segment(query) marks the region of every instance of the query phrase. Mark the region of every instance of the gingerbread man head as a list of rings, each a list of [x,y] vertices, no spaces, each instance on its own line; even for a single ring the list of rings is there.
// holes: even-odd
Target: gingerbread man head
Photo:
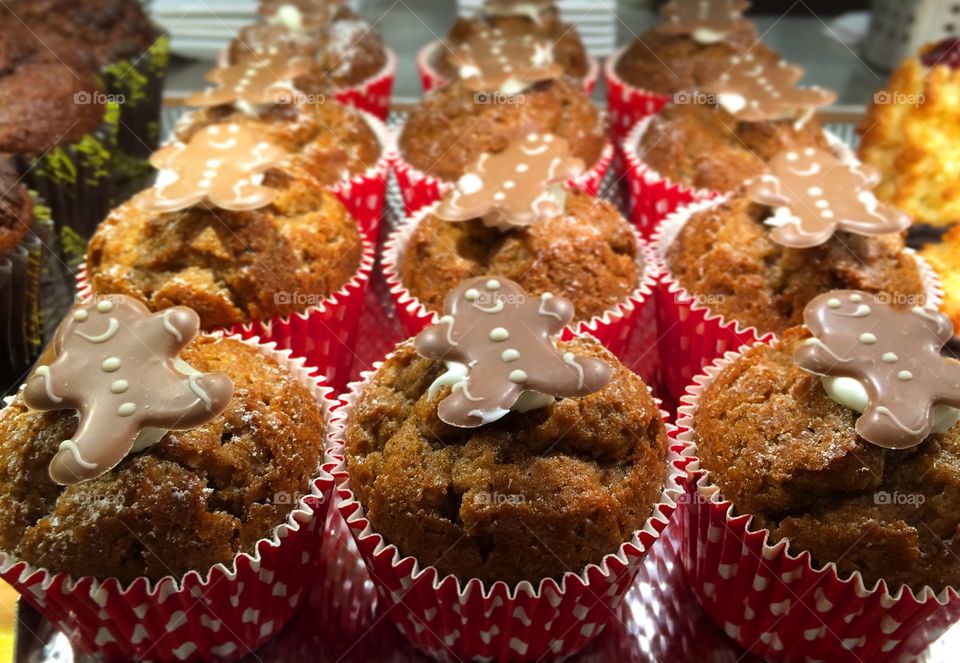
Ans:
[[[280,25],[298,31],[322,28],[330,24],[346,6],[346,0],[261,0],[258,14],[271,25]]]
[[[488,227],[496,227],[504,231],[529,225],[541,219],[552,218],[564,212],[566,192],[563,183],[580,175],[584,169],[583,161],[571,156],[567,140],[550,134],[529,134],[498,154],[483,154],[456,183],[455,188],[444,197],[436,211],[436,215],[448,221],[464,221],[481,218]]]
[[[459,78],[465,87],[476,92],[496,92],[509,95],[518,94],[538,83],[555,79],[563,75],[563,67],[554,60],[553,47],[551,41],[528,34],[522,36],[506,35],[494,29],[483,29],[465,43],[453,48],[448,61],[457,69]]]
[[[879,174],[871,166],[858,162],[840,161],[832,153],[816,148],[806,148],[802,150],[785,150],[775,155],[768,164],[769,172],[747,184],[747,195],[756,202],[774,207],[776,213],[766,222],[774,227],[770,238],[782,245],[795,248],[808,248],[824,244],[838,231],[870,236],[902,232],[910,226],[910,217],[890,205],[878,201],[872,190],[879,182]]]
[[[821,295],[809,303],[804,312],[804,320],[813,335],[796,353],[796,362],[803,369],[821,376],[828,396],[861,414],[856,423],[856,431],[864,440],[885,448],[902,449],[917,446],[932,433],[943,432],[953,426],[960,416],[960,362],[941,356],[940,351],[953,334],[953,327],[948,318],[935,310],[918,307],[901,311],[887,303],[888,296],[845,290]]]
[[[180,353],[198,334],[200,318],[191,308],[177,307],[153,314],[141,303],[124,295],[92,299],[76,306],[61,324],[54,340],[55,359],[50,364],[37,367],[24,386],[23,397],[27,407],[42,411],[75,409],[80,420],[73,438],[62,441],[48,471],[53,481],[66,486],[95,478],[111,470],[132,451],[140,451],[160,440],[167,431],[191,429],[210,421],[224,410],[233,392],[233,383],[223,374],[201,374],[178,357]]]
[[[160,212],[176,211],[202,203],[208,203],[217,208],[238,211],[256,209],[271,203],[277,195],[276,190],[261,185],[264,175],[270,169],[286,160],[287,152],[266,140],[250,127],[235,123],[208,126],[194,134],[187,143],[176,142],[161,148],[151,156],[150,163],[159,170],[155,186],[139,194],[135,201],[142,207]]]
[[[557,15],[557,9],[552,0],[485,0],[483,8],[484,14],[491,17],[514,16],[522,16],[538,24],[549,18]]]
[[[188,105],[208,107],[232,104],[238,107],[293,103],[299,95],[293,83],[294,79],[309,72],[312,65],[309,59],[291,54],[289,50],[274,47],[264,51],[258,51],[233,63],[212,69],[206,78],[217,86],[191,95],[186,101]]]
[[[672,0],[661,7],[660,11],[665,20],[657,29],[661,33],[673,35],[689,35],[697,42],[706,44],[722,42],[733,34],[753,29],[752,24],[743,17],[743,12],[750,8],[750,3],[745,0]]]
[[[445,314],[438,323],[421,332],[415,341],[417,352],[426,358],[445,361],[448,371],[430,386],[431,396],[444,386],[452,386],[452,392],[439,404],[438,413],[441,420],[452,426],[473,428],[499,420],[512,410],[523,411],[551,404],[555,397],[578,397],[600,390],[611,380],[613,369],[595,358],[576,357],[572,352],[559,352],[554,340],[574,317],[574,308],[567,299],[546,294],[532,298],[517,283],[501,277],[492,276],[469,279],[451,291],[445,301]]]

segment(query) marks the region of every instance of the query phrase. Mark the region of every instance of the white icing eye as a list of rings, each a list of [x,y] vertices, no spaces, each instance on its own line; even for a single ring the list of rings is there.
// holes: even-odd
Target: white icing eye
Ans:
[[[835,298],[831,298],[827,303],[828,307],[832,309],[836,309],[841,308],[842,304],[840,300]]]
[[[127,391],[129,387],[129,383],[125,380],[117,380],[112,383],[110,389],[113,394],[121,394]]]
[[[502,327],[497,327],[492,330],[489,335],[490,340],[494,342],[502,342],[508,340],[510,337],[508,330]]]
[[[898,360],[898,356],[892,352],[888,352],[883,355],[882,359],[886,363],[894,363]]]
[[[539,139],[538,134],[534,133],[530,133],[529,135],[528,133],[527,140],[530,142],[535,142]]]
[[[528,376],[524,371],[520,370],[513,370],[509,375],[509,381],[516,383],[522,383],[526,381]]]
[[[120,359],[116,357],[109,357],[102,362],[101,367],[104,372],[114,372],[120,369],[122,363]]]
[[[469,301],[474,301],[480,298],[480,293],[477,289],[471,288],[466,291],[464,295],[465,299]]]
[[[854,294],[850,296],[850,301],[853,302],[858,303],[863,301],[863,299],[861,295],[857,294]]]
[[[487,290],[500,290],[501,286],[500,282],[494,279],[492,279],[487,281],[486,286]]]
[[[809,147],[804,150],[804,154],[807,156],[812,156],[816,153],[815,152],[814,148]]]
[[[101,313],[105,313],[111,311],[113,308],[113,304],[109,301],[105,300],[97,303],[97,311]]]
[[[504,362],[509,363],[520,359],[521,355],[519,351],[511,348],[506,350],[501,354],[501,358]]]
[[[877,337],[871,333],[867,332],[862,334],[861,334],[859,338],[860,342],[867,345],[871,345],[877,343]]]
[[[793,161],[797,161],[799,157],[796,152],[788,152],[786,156],[786,160],[793,162]]]
[[[911,372],[907,370],[903,370],[898,373],[898,378],[903,381],[908,381],[912,380],[915,376]]]
[[[119,407],[117,412],[119,416],[124,417],[128,417],[133,415],[136,411],[136,404],[130,402],[126,402]]]
[[[76,321],[81,322],[86,321],[89,316],[87,311],[82,309],[74,312],[73,316]]]

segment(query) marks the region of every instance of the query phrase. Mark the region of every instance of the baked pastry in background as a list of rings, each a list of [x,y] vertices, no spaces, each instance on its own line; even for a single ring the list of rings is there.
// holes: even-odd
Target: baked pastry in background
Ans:
[[[941,242],[928,244],[920,251],[920,255],[927,260],[940,277],[943,293],[943,301],[940,309],[953,321],[955,329],[960,329],[960,226],[956,226],[944,235]]]
[[[924,46],[918,54],[906,60],[894,71],[887,89],[876,93],[873,103],[859,128],[861,139],[859,151],[861,159],[877,168],[882,175],[882,181],[876,190],[877,197],[898,207],[913,217],[914,223],[945,227],[960,220],[960,119],[960,38],[949,38],[941,42]]]

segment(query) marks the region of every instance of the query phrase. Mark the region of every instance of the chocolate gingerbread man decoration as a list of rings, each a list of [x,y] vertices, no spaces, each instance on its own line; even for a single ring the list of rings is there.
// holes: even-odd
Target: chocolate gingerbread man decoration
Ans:
[[[333,22],[339,12],[346,7],[346,0],[261,0],[258,14],[270,24],[284,26],[298,31],[322,28]]]
[[[484,14],[492,17],[515,16],[523,16],[538,24],[543,22],[549,16],[556,15],[556,8],[552,0],[485,0],[483,8]]]
[[[673,35],[690,35],[699,43],[717,43],[723,41],[732,34],[754,29],[751,23],[743,17],[743,12],[750,8],[750,3],[746,0],[672,0],[661,7],[660,13],[666,20],[656,29],[661,33]]]
[[[151,156],[150,163],[160,171],[154,186],[138,195],[135,202],[142,207],[160,212],[169,212],[188,208],[201,203],[208,203],[217,208],[238,211],[257,209],[271,203],[277,195],[277,190],[261,185],[267,170],[282,163],[288,156],[285,150],[269,142],[250,127],[235,122],[221,125],[211,125],[195,133],[187,143],[177,142],[164,146]]]
[[[766,222],[773,227],[770,238],[779,244],[794,248],[810,248],[825,243],[838,231],[873,236],[901,232],[910,226],[910,217],[893,206],[878,201],[872,190],[880,181],[879,173],[871,167],[860,162],[839,160],[828,151],[810,147],[800,150],[785,150],[776,154],[768,164],[769,172],[747,183],[747,196],[755,202],[775,207],[775,214]]]
[[[60,326],[54,340],[55,360],[36,368],[23,389],[25,405],[39,411],[76,410],[80,422],[72,438],[62,441],[49,467],[50,478],[59,485],[71,485],[104,475],[131,453],[157,443],[167,431],[192,429],[212,420],[224,410],[233,393],[233,382],[223,374],[200,374],[178,356],[199,332],[200,318],[191,308],[177,307],[153,314],[136,299],[118,296],[91,299],[76,306]]]
[[[756,59],[752,53],[731,56],[729,69],[718,77],[715,81],[704,86],[704,91],[717,95],[717,103],[739,121],[754,122],[789,119],[802,123],[818,108],[834,102],[837,95],[833,92],[816,87],[798,88],[795,84],[802,78],[804,71],[801,67],[782,61],[772,64]]]
[[[567,299],[546,293],[532,298],[517,283],[501,277],[489,276],[466,280],[447,295],[445,302],[445,314],[438,323],[424,330],[415,340],[416,350],[425,358],[445,361],[448,371],[430,386],[431,398],[442,386],[451,385],[452,391],[438,406],[439,418],[451,426],[473,428],[499,420],[512,410],[525,411],[545,406],[558,397],[583,396],[602,389],[612,378],[613,369],[600,360],[559,351],[554,340],[573,319],[575,309]]]
[[[528,33],[522,36],[504,35],[496,30],[484,29],[464,43],[453,48],[448,60],[457,69],[458,77],[467,88],[476,92],[499,92],[503,94],[517,94],[538,83],[555,79],[563,75],[563,67],[554,60],[552,42]]]
[[[864,439],[878,446],[891,449],[904,449],[917,446],[932,433],[942,433],[957,423],[960,407],[960,362],[941,356],[940,349],[953,337],[953,328],[948,318],[937,311],[919,307],[903,311],[892,307],[883,296],[858,291],[842,290],[821,295],[809,303],[804,312],[804,320],[813,335],[796,353],[795,361],[802,369],[824,377],[824,387],[833,399],[861,413],[856,423],[856,432]]]
[[[187,98],[186,103],[191,106],[249,105],[254,107],[264,105],[293,103],[299,93],[292,82],[298,77],[309,72],[312,65],[309,59],[291,54],[285,49],[271,48],[265,51],[259,51],[234,63],[211,69],[206,78],[217,86],[194,94]]]
[[[457,182],[454,189],[444,196],[435,214],[444,220],[457,222],[481,218],[485,225],[505,231],[530,225],[538,220],[556,217],[564,212],[566,192],[563,187],[564,182],[580,175],[585,170],[583,161],[570,155],[569,145],[565,139],[549,134],[531,134],[509,145],[507,149],[498,154],[483,154],[478,159]]]

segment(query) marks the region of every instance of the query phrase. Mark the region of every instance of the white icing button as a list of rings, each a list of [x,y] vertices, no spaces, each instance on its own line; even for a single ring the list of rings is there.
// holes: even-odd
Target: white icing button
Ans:
[[[864,344],[871,345],[876,343],[877,339],[875,335],[871,333],[867,332],[862,334],[859,338],[860,342]]]
[[[513,370],[509,375],[509,381],[516,383],[522,383],[526,381],[528,376],[524,371],[520,370]]]
[[[813,197],[818,197],[823,194],[823,190],[819,187],[814,186],[809,188],[807,194]]]
[[[502,342],[507,340],[510,336],[509,331],[502,327],[497,327],[492,330],[489,335],[490,340],[496,342]]]
[[[466,291],[464,295],[465,299],[469,301],[474,301],[480,298],[480,294],[477,289],[471,288]]]
[[[821,212],[821,217],[825,219],[830,219],[834,218],[834,214],[831,210],[827,209],[826,209]]]
[[[125,380],[120,379],[113,382],[110,388],[112,393],[116,394],[120,394],[126,392],[129,387],[129,383]]]
[[[898,356],[892,352],[887,352],[882,357],[883,361],[887,363],[894,363],[898,360]]]
[[[820,199],[815,202],[815,206],[821,209],[827,208],[829,207],[829,203],[828,201],[823,199]]]
[[[494,200],[499,202],[505,200],[506,196],[503,192],[498,192],[493,196]]]
[[[111,311],[114,305],[108,300],[104,300],[97,303],[97,307],[98,312],[105,313]]]
[[[912,380],[914,376],[911,372],[907,370],[903,370],[898,373],[898,378],[903,381],[908,381]]]
[[[831,298],[827,303],[828,307],[832,309],[837,309],[841,307],[842,303],[839,299]]]
[[[521,163],[516,166],[516,172],[520,173],[524,173],[528,171],[529,170],[529,166],[527,164]]]
[[[102,362],[101,367],[103,371],[108,372],[114,372],[120,369],[121,365],[121,360],[116,357],[109,357]]]
[[[509,363],[520,359],[521,355],[519,351],[511,348],[504,351],[501,355],[502,360],[507,363]]]
[[[75,321],[81,322],[86,321],[89,317],[87,311],[82,309],[74,312],[73,316]]]
[[[118,409],[118,415],[122,417],[126,417],[130,416],[134,414],[136,410],[136,404],[131,402],[127,402],[122,404]]]
[[[499,290],[501,286],[500,282],[494,279],[492,279],[487,281],[486,286],[487,290]]]
[[[515,182],[511,181],[505,181],[503,184],[503,188],[506,189],[513,189],[515,186]]]

